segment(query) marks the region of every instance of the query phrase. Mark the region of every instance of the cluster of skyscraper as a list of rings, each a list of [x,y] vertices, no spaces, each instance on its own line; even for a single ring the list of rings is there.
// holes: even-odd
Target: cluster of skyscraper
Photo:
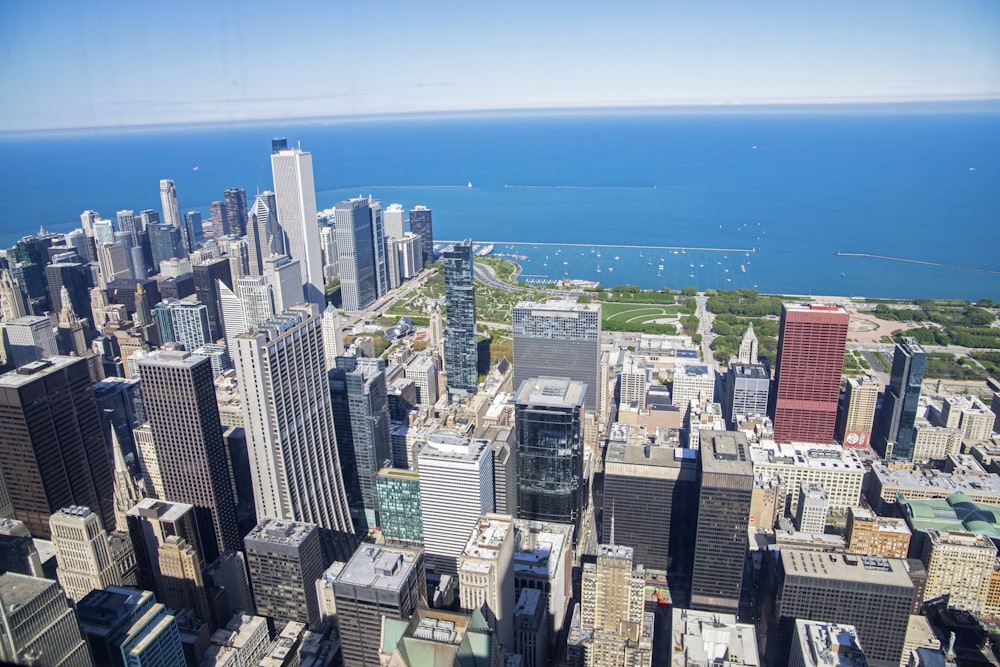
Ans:
[[[6,253],[0,277],[5,372],[0,387],[0,658],[30,664],[151,664],[569,665],[897,665],[934,651],[928,628],[951,628],[956,609],[983,617],[1000,615],[1000,582],[995,537],[1000,534],[1000,442],[995,441],[999,399],[990,414],[976,398],[921,396],[927,354],[913,338],[898,343],[883,396],[874,378],[842,379],[850,313],[840,305],[788,303],[782,310],[773,379],[751,325],[733,362],[719,378],[686,337],[602,333],[602,305],[577,298],[518,302],[512,309],[513,360],[481,368],[477,347],[474,247],[470,238],[442,250],[443,304],[428,298],[426,328],[406,318],[392,329],[397,343],[380,357],[363,334],[345,348],[340,312],[326,305],[325,283],[338,278],[345,312],[366,311],[434,260],[430,209],[415,207],[406,232],[403,207],[358,197],[317,212],[310,154],[276,139],[270,154],[275,188],[249,201],[235,188],[211,206],[211,237],[204,238],[198,214],[181,215],[173,182],[160,182],[162,211],[119,212],[116,224],[88,211],[78,232],[25,238]]]

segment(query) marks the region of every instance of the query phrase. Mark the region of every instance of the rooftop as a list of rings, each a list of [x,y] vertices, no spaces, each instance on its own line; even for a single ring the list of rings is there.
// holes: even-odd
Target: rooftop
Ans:
[[[464,549],[463,557],[493,560],[498,558],[503,544],[514,529],[513,519],[510,515],[492,514],[481,516]]]
[[[679,608],[673,608],[672,638],[673,650],[671,656],[671,667],[734,667],[738,666],[755,667],[761,664],[753,625],[737,623],[734,615]]]
[[[335,583],[359,586],[380,590],[396,591],[401,588],[417,565],[419,553],[410,550],[385,546],[362,544],[336,577]]]
[[[19,388],[35,381],[42,377],[64,368],[82,360],[78,357],[58,356],[52,356],[39,361],[28,363],[15,370],[0,375],[0,388]]]
[[[913,585],[903,561],[899,559],[891,559],[877,556],[825,553],[796,549],[781,549],[779,557],[786,576],[791,575],[852,582],[867,585],[877,580],[880,584],[911,589]]]
[[[54,581],[8,572],[0,576],[0,601],[6,614],[11,614],[30,602],[43,593],[49,588],[57,585]]]
[[[827,469],[832,470],[853,471],[863,475],[865,469],[855,450],[845,448],[839,445],[804,443],[777,444],[772,441],[766,441],[750,446],[750,456],[755,467],[766,465],[775,466],[786,466],[819,470]]]
[[[817,666],[830,667],[868,667],[868,663],[861,647],[855,627],[850,625],[796,619],[795,623],[797,637],[803,652],[807,667]]]
[[[248,548],[251,542],[263,544],[272,544],[299,547],[314,532],[318,530],[317,525],[312,523],[298,522],[279,519],[264,519],[247,534],[245,538]]]
[[[871,470],[882,486],[902,489],[904,495],[907,488],[939,491],[944,496],[954,492],[1000,494],[1000,476],[986,472],[979,464],[969,457],[975,467],[966,466],[954,468],[949,472],[917,466],[896,467],[890,468],[882,461],[872,461]]]
[[[516,393],[516,403],[523,404],[571,408],[582,406],[587,388],[586,384],[566,378],[538,377],[524,380]]]
[[[125,513],[129,516],[143,517],[168,522],[175,522],[181,519],[187,513],[193,511],[193,505],[182,503],[148,498],[142,500]]]
[[[553,300],[544,302],[523,301],[519,302],[515,305],[515,309],[530,309],[533,316],[539,316],[554,315],[560,313],[587,312],[600,312],[600,303],[579,303],[574,300]]]

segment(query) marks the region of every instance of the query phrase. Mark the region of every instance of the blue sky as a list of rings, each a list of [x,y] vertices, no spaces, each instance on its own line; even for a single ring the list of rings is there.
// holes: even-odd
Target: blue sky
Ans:
[[[230,0],[164,3],[56,0],[44,2],[3,3],[0,9],[0,131],[321,116],[501,109],[722,104],[883,102],[929,100],[1000,99],[1000,3],[995,0],[735,1],[677,2],[510,0],[506,2],[414,2],[337,0],[333,2]]]

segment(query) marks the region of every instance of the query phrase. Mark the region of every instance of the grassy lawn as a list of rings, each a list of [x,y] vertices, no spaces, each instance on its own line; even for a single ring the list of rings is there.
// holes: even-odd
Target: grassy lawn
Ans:
[[[613,322],[617,324],[638,324],[653,320],[676,317],[679,309],[674,305],[666,305],[662,306],[654,305],[611,303],[604,302],[602,306],[602,319],[606,322]]]

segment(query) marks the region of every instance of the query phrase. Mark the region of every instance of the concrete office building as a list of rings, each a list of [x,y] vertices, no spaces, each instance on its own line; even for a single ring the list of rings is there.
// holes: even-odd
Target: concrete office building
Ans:
[[[754,626],[737,622],[735,615],[715,613],[677,607],[672,610],[672,634],[670,660],[670,667],[760,667],[760,660]]]
[[[846,530],[848,551],[853,553],[883,556],[887,558],[907,558],[911,537],[911,533],[904,519],[878,516],[868,509],[853,507],[848,510]]]
[[[993,542],[985,535],[962,531],[929,529],[923,543],[921,558],[927,571],[927,579],[924,595],[925,601],[944,595],[948,595],[948,607],[976,612],[984,611],[988,586],[995,566],[997,549]]]
[[[58,580],[69,598],[77,603],[92,590],[122,584],[120,574],[112,557],[107,533],[100,520],[99,516],[86,507],[70,506],[50,515],[51,538],[56,551]]]
[[[481,517],[473,529],[459,560],[458,567],[460,602],[461,607],[467,614],[477,610],[483,611],[491,628],[495,628],[500,644],[509,650],[513,647],[514,572],[513,557],[515,532],[513,516],[491,513]]]
[[[569,604],[573,594],[572,582],[574,529],[570,524],[546,523],[515,519],[514,566],[515,598],[519,599],[523,592],[529,590],[541,591],[546,612],[546,633],[549,639],[549,650],[555,646],[558,637],[563,637],[570,624],[568,617]]]
[[[424,540],[428,567],[444,574],[457,575],[458,558],[463,551],[471,531],[481,516],[492,510],[494,493],[492,450],[488,441],[466,438],[449,429],[440,429],[429,434],[427,442],[418,455],[420,495]]]
[[[764,628],[761,633],[766,639],[765,651],[769,664],[787,664],[795,634],[795,619],[854,625],[869,662],[874,667],[898,667],[916,591],[907,568],[906,561],[875,556],[837,555],[797,549],[785,548],[780,551],[774,570],[761,585]]]
[[[838,414],[836,439],[846,447],[857,448],[871,447],[874,420],[878,396],[880,387],[877,381],[868,377],[849,378],[846,383],[846,390],[844,396],[844,401]]]
[[[36,316],[28,315],[9,321],[3,321],[3,343],[6,348],[7,359],[11,366],[17,368],[44,358],[58,355],[58,348],[51,320],[48,316]]]
[[[0,376],[0,418],[8,426],[0,452],[0,467],[16,518],[24,523],[35,538],[46,539],[51,535],[49,524],[50,515],[63,507],[79,505],[93,508],[100,516],[104,525],[114,526],[113,475],[86,359],[59,356],[33,363]]]
[[[796,515],[796,526],[799,532],[819,534],[824,534],[829,507],[828,497],[822,486],[815,483],[800,484]]]
[[[305,301],[316,304],[320,310],[326,306],[319,239],[315,193],[311,153],[303,151],[299,148],[289,148],[280,145],[273,146],[271,158],[277,221],[285,241],[285,247],[281,252],[300,262],[301,280]]]
[[[827,494],[830,511],[843,513],[850,507],[855,507],[859,505],[866,470],[856,451],[836,445],[823,445],[804,443],[776,444],[771,441],[750,446],[748,452],[752,461],[755,474],[763,474],[779,477],[783,482],[784,496],[779,499],[779,512],[794,516],[798,513],[799,490],[803,484],[819,484]]]
[[[747,532],[754,475],[748,444],[743,433],[711,431],[704,434],[699,456],[699,504],[691,594],[691,608],[734,614],[738,610],[742,589],[743,574],[747,548]]]
[[[582,419],[587,385],[567,378],[538,377],[525,380],[517,390],[515,400],[515,438],[518,468],[518,498],[517,503],[519,518],[531,520],[550,521],[571,524],[578,530],[585,504],[586,484],[583,478],[583,432]]]
[[[475,610],[468,615],[433,609],[418,609],[410,619],[400,619],[386,618],[384,628],[384,641],[379,655],[384,664],[399,667],[442,667],[465,664],[498,667],[509,664],[507,652],[501,649],[491,625],[479,610]]]
[[[198,522],[194,506],[184,503],[177,503],[153,499],[144,499],[126,513],[130,537],[135,548],[138,583],[140,587],[158,592],[163,598],[167,588],[161,568],[160,550],[171,537],[180,538],[197,553],[197,560],[204,563],[204,556]]]
[[[833,442],[847,332],[850,316],[846,309],[837,305],[809,304],[784,304],[780,324],[775,378],[774,437],[778,443],[788,443],[793,441],[827,443]]]
[[[590,387],[585,399],[584,408],[593,412],[597,410],[599,375],[601,326],[601,305],[596,303],[581,304],[574,301],[562,300],[543,302],[522,301],[514,306],[512,314],[514,366],[513,386],[519,387],[526,379],[545,376],[567,377]]]
[[[756,415],[766,415],[770,388],[770,379],[766,367],[760,364],[747,364],[738,363],[730,365],[726,375],[724,406],[724,415],[730,427],[735,428],[740,417],[748,417]]]
[[[672,404],[679,406],[683,416],[687,411],[692,400],[700,404],[704,399],[710,402],[714,400],[715,378],[715,371],[706,364],[677,362],[674,367],[672,390]]]
[[[244,539],[248,567],[258,614],[272,618],[278,627],[290,621],[305,623],[315,630],[322,620],[314,586],[326,567],[319,531],[315,524],[264,518]]]
[[[254,331],[236,336],[236,355],[257,516],[313,523],[331,531],[351,532],[352,528],[337,446],[320,319],[314,305],[302,303],[259,325]]]
[[[143,395],[152,431],[165,497],[179,502],[192,504],[198,517],[204,557],[209,563],[225,550],[239,549],[240,541],[237,532],[235,500],[215,394],[214,375],[209,358],[185,352],[164,351],[150,352],[139,363]]]
[[[81,635],[74,612],[58,584],[52,581],[13,573],[0,575],[0,660],[10,663],[38,665],[46,667],[89,667],[93,664],[87,645]]]
[[[792,645],[789,667],[868,667],[868,662],[860,643],[857,631],[852,625],[833,623],[827,623],[796,619],[795,624],[795,635]]]
[[[438,397],[437,365],[433,357],[429,355],[416,355],[405,367],[405,377],[415,381],[417,392],[417,399],[420,406],[430,407],[436,404]]]
[[[354,667],[380,667],[379,656],[383,619],[405,619],[427,604],[427,596],[423,554],[419,551],[362,544],[336,576],[333,583],[344,664]]]

